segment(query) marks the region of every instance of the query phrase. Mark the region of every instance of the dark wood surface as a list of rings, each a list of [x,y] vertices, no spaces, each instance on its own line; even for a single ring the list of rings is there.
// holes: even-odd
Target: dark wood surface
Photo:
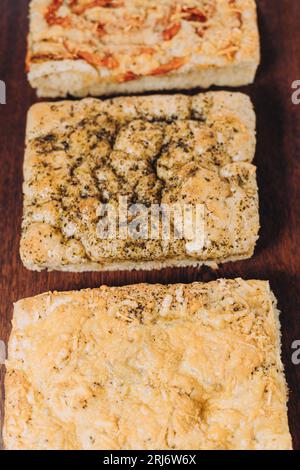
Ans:
[[[168,283],[215,279],[219,277],[238,277],[270,280],[281,310],[283,356],[290,393],[289,406],[289,421],[295,449],[300,450],[300,367],[292,364],[292,342],[300,337],[300,159],[300,106],[293,105],[291,99],[291,83],[300,78],[300,0],[258,0],[262,50],[262,62],[255,84],[242,90],[250,95],[254,102],[258,121],[258,144],[256,158],[260,196],[261,231],[260,238],[254,257],[250,260],[227,264],[214,272],[209,269],[181,269],[147,272],[131,272],[70,274],[62,273],[35,273],[25,270],[18,256],[22,207],[22,169],[26,113],[30,105],[36,101],[35,93],[28,84],[24,71],[24,62],[27,30],[28,0],[0,0],[1,11],[0,22],[0,80],[4,80],[7,86],[7,104],[0,107],[0,340],[7,342],[10,333],[13,302],[21,298],[35,295],[48,290],[67,290],[98,286],[102,284],[121,285],[142,282],[157,282]],[[1,375],[2,393],[4,370],[2,366]]]

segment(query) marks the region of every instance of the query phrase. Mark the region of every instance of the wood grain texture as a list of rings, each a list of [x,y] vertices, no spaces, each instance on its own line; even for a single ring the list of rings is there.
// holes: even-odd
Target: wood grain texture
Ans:
[[[28,84],[24,71],[24,61],[26,45],[28,0],[1,0],[0,33],[0,80],[5,80],[7,87],[7,105],[0,105],[0,322],[0,340],[7,342],[10,333],[13,302],[21,298],[35,295],[48,290],[67,290],[98,286],[102,284],[121,285],[142,282],[160,282],[165,283],[203,281],[224,277],[237,277],[261,279],[269,279],[273,290],[278,299],[281,312],[283,356],[290,393],[289,408],[289,421],[295,449],[300,450],[300,367],[292,364],[292,342],[300,337],[300,225],[300,106],[293,105],[291,99],[291,83],[300,77],[300,6],[298,0],[258,0],[260,29],[262,38],[262,62],[255,85],[240,90],[250,95],[255,105],[258,121],[258,144],[256,158],[260,196],[261,229],[260,238],[254,257],[250,260],[225,265],[215,272],[208,269],[180,269],[149,272],[130,272],[70,274],[62,273],[33,273],[24,269],[19,258],[19,245],[22,208],[22,169],[26,113],[30,105],[36,101],[35,93]],[[2,367],[0,375],[3,399],[3,387],[4,368]]]

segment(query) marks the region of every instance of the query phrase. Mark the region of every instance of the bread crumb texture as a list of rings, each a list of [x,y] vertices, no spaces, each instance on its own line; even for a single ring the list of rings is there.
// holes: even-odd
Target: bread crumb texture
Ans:
[[[16,303],[7,364],[4,438],[7,449],[185,449],[291,449],[291,439],[288,428],[286,402],[286,387],[280,355],[280,336],[277,310],[267,282],[236,279],[186,285],[139,285],[117,288],[102,287],[98,289],[64,293],[48,293]]]

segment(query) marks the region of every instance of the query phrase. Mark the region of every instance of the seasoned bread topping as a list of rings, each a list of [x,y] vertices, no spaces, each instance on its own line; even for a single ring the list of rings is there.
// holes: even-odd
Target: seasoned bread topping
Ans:
[[[203,450],[207,449],[222,450],[260,450],[291,449],[291,439],[288,428],[286,404],[287,394],[280,354],[280,333],[275,301],[267,282],[236,279],[186,285],[140,285],[117,288],[103,288],[78,292],[48,293],[16,303],[7,365],[4,439],[7,449],[109,450],[166,449]]]
[[[248,257],[253,252],[258,230],[258,204],[255,168],[251,163],[255,149],[255,119],[249,99],[244,95],[219,92],[199,95],[192,98],[180,95],[133,98],[120,98],[104,101],[90,99],[79,102],[46,103],[35,105],[29,113],[25,166],[23,234],[21,244],[22,258],[26,266],[37,269],[82,266],[88,263],[104,266],[114,261],[134,261],[189,260],[193,262],[217,262],[231,258]],[[130,239],[102,239],[98,237],[99,205],[108,203],[117,208],[120,196],[127,197],[129,205],[142,204],[148,209],[154,204],[204,205],[205,239],[201,253],[191,253],[187,251],[185,240],[172,237],[167,242],[162,238]]]
[[[189,70],[211,66],[220,67],[255,60],[258,64],[259,58],[258,36],[255,4],[254,0],[165,0],[159,1],[149,0],[32,0],[31,5],[32,18],[27,62],[28,70],[35,64],[68,60],[85,62],[97,70],[102,82],[121,82],[131,81],[143,77],[169,74],[178,70],[185,72]]]

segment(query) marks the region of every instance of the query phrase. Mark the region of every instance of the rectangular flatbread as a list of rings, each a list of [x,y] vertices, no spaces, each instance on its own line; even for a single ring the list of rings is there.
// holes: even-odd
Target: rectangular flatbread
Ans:
[[[27,69],[30,83],[41,97],[64,97],[69,94],[79,97],[143,92],[149,90],[206,88],[214,84],[221,86],[240,86],[253,82],[260,59],[259,36],[257,24],[256,5],[254,0],[106,0],[32,0],[30,11],[30,32],[28,42]]]
[[[38,103],[29,110],[24,168],[24,210],[21,257],[25,266],[30,270],[99,271],[105,270],[160,269],[164,267],[209,265],[213,267],[222,262],[252,257],[258,234],[259,224],[256,168],[251,164],[255,151],[255,117],[250,99],[241,93],[213,92],[190,97],[179,95],[118,98],[104,101],[89,98],[76,102]],[[178,230],[178,210],[182,218],[182,231]],[[140,232],[138,225],[140,207],[143,218]],[[193,216],[189,219],[187,213],[189,207]]]
[[[98,289],[60,293],[47,293],[20,301],[15,306],[12,335],[10,339],[5,386],[6,394],[4,437],[6,449],[109,450],[160,450],[164,449],[193,450],[259,450],[292,449],[287,417],[287,392],[280,352],[280,328],[276,303],[267,281],[221,280],[208,283],[181,284],[169,286],[157,285],[138,285],[116,288],[102,287]]]
[[[77,102],[43,103],[32,106],[28,116],[26,151],[24,166],[24,211],[21,256],[25,266],[33,270],[93,271],[123,269],[148,269],[178,266],[214,265],[225,261],[248,258],[253,254],[259,226],[256,169],[251,163],[255,150],[255,117],[249,97],[238,93],[217,92],[188,97],[182,95],[121,98],[104,101],[89,99]],[[154,234],[152,229],[139,235],[131,230],[129,210],[140,205],[147,210],[150,224],[152,209],[156,207],[179,208],[183,213],[189,205],[197,211],[200,206],[203,210],[203,243],[199,245],[185,235],[175,234],[175,222],[168,239],[161,226]],[[126,236],[118,230],[113,237],[98,231],[101,221],[101,208],[109,204],[119,212],[125,200],[128,210]],[[190,225],[195,227],[195,240],[198,233],[193,219]]]

